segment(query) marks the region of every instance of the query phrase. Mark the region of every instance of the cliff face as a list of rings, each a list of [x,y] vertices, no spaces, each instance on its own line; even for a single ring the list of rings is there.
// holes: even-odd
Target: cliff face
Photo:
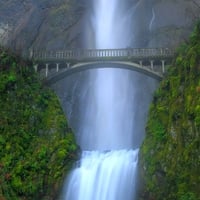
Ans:
[[[91,0],[37,0],[7,0],[9,1],[0,0],[0,44],[10,47],[16,51],[23,52],[30,48],[51,50],[69,48],[81,48],[84,44],[84,26],[86,29],[87,19],[85,13],[92,7]],[[172,47],[176,46],[182,41],[187,38],[193,27],[195,22],[200,16],[200,3],[196,0],[147,0],[127,0],[127,13],[130,13],[132,32],[130,40],[131,42],[130,46],[135,47]]]
[[[194,23],[200,16],[199,14],[200,10],[200,4],[198,0],[199,5],[193,2],[195,2],[196,1],[180,0],[175,1],[173,0],[169,0],[167,1],[157,1],[152,8],[152,17],[151,22],[149,27],[150,29],[150,39],[148,45],[149,46],[151,47],[156,45],[157,46],[177,46],[182,41],[188,38],[189,35],[192,29],[193,29]]]
[[[200,5],[199,1],[187,0],[152,0],[148,1],[142,0],[138,1],[134,1],[134,7],[131,7],[132,11],[132,28],[133,26],[132,44],[133,46],[146,47],[176,47],[182,41],[187,39],[194,26],[194,24],[200,16]]]
[[[186,45],[181,46],[178,52],[177,57],[170,69],[166,78],[161,82],[160,86],[156,92],[150,110],[149,117],[146,129],[147,134],[141,149],[141,165],[143,170],[146,186],[144,195],[142,199],[173,200],[196,200],[200,198],[199,183],[200,153],[200,68],[200,23],[199,23],[190,38],[190,42]]]
[[[12,0],[8,1],[0,0],[0,43],[9,47],[17,51],[21,51],[26,50],[30,48],[41,49],[61,49],[65,48],[81,46],[81,34],[82,29],[81,26],[82,14],[84,11],[84,6],[80,0],[54,0],[50,1],[44,0],[21,0],[23,1]]]

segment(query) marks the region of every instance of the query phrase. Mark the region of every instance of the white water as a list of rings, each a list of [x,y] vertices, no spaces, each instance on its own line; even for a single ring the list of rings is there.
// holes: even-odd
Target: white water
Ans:
[[[118,0],[97,0],[93,0],[94,12],[93,16],[92,17],[92,22],[95,35],[95,47],[98,49],[106,49],[113,48],[111,49],[120,48],[125,48],[129,46],[129,40],[130,36],[129,29],[129,15],[125,9],[124,11],[125,2]]]
[[[112,151],[104,153],[97,151],[87,151],[83,152],[80,167],[75,169],[71,175],[70,180],[68,184],[68,191],[64,199],[71,200],[115,200],[132,199],[134,192],[134,182],[136,175],[136,171],[137,157],[138,151],[133,151],[121,150],[119,151]]]
[[[135,193],[136,176],[138,155],[138,149],[133,150],[134,137],[133,139],[135,123],[134,123],[136,106],[135,101],[134,94],[136,94],[136,89],[132,84],[131,77],[128,70],[114,69],[102,69],[96,70],[95,75],[91,72],[90,80],[93,84],[90,87],[87,98],[87,102],[83,109],[84,113],[82,117],[79,133],[80,137],[76,138],[83,150],[79,165],[73,171],[68,179],[64,193],[64,200],[133,200]],[[125,48],[129,45],[128,38],[128,27],[127,29],[128,17],[123,10],[123,2],[120,0],[94,0],[93,5],[93,11],[90,19],[93,25],[95,39],[93,43],[95,43],[95,47],[99,49],[106,48]]]

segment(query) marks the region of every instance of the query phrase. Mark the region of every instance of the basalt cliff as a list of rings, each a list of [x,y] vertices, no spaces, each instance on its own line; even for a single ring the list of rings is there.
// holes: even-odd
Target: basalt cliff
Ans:
[[[26,53],[29,49],[52,50],[71,48],[84,48],[86,39],[85,29],[91,29],[92,33],[92,27],[88,26],[87,17],[87,11],[92,8],[90,0],[49,0],[10,0],[8,1],[0,0],[0,44],[8,47],[19,53]],[[176,47],[181,42],[187,39],[200,15],[200,2],[196,0],[151,0],[147,1],[143,0],[127,0],[126,8],[128,13],[130,13],[132,34],[130,38],[130,47]]]

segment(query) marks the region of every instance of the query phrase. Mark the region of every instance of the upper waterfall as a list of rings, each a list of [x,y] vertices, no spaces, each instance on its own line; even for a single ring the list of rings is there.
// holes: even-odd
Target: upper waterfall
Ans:
[[[144,134],[144,126],[147,109],[150,96],[146,97],[146,90],[152,91],[149,87],[152,80],[151,78],[144,78],[144,76],[136,72],[132,72],[128,70],[112,68],[106,70],[102,64],[102,69],[90,70],[88,73],[88,84],[86,88],[84,88],[84,95],[81,101],[83,105],[81,109],[80,125],[76,134],[78,142],[83,150],[109,150],[130,149],[139,147]],[[94,47],[98,49],[113,48],[126,48],[129,44],[130,37],[131,33],[129,28],[130,24],[130,14],[127,10],[126,3],[119,0],[95,0],[92,4],[92,8],[88,16],[88,21],[91,21],[93,28],[93,33],[95,37],[91,39],[92,43],[95,43]]]
[[[100,49],[106,49],[125,48],[129,46],[129,42],[130,35],[129,28],[129,24],[130,17],[128,13],[123,9],[125,3],[118,0],[97,0],[94,2],[93,0],[92,24],[94,32],[95,48]]]
[[[83,149],[102,150],[109,150],[126,148],[131,149],[133,145],[133,136],[135,112],[134,96],[136,95],[137,88],[133,88],[132,77],[128,70],[118,69],[114,69],[99,69],[95,71],[90,71],[90,82],[92,83],[88,91],[87,101],[84,107],[82,120],[83,128],[81,125],[80,136],[80,144]],[[130,34],[128,31],[128,21],[129,17],[123,8],[124,3],[119,0],[95,0],[93,3],[93,10],[90,15],[94,31],[94,38],[95,48],[99,49],[124,48],[128,46],[128,39]]]

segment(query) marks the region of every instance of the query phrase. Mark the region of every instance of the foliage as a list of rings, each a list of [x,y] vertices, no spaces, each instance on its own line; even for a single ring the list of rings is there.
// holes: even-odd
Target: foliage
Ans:
[[[50,89],[45,88],[40,82],[32,68],[28,67],[29,63],[20,59],[20,58],[13,54],[0,48],[0,199],[15,200],[52,199],[58,191],[63,178],[76,158],[76,153],[77,149],[72,132],[68,126],[64,115],[62,111],[57,98]]]
[[[173,65],[170,68],[167,76],[161,83],[159,88],[155,93],[154,99],[150,109],[147,127],[147,135],[141,149],[141,163],[143,167],[146,186],[146,190],[141,198],[146,200],[150,199],[163,200],[200,200],[200,194],[199,186],[200,180],[200,97],[200,21],[191,36],[189,42],[183,45],[178,49],[176,58]]]

